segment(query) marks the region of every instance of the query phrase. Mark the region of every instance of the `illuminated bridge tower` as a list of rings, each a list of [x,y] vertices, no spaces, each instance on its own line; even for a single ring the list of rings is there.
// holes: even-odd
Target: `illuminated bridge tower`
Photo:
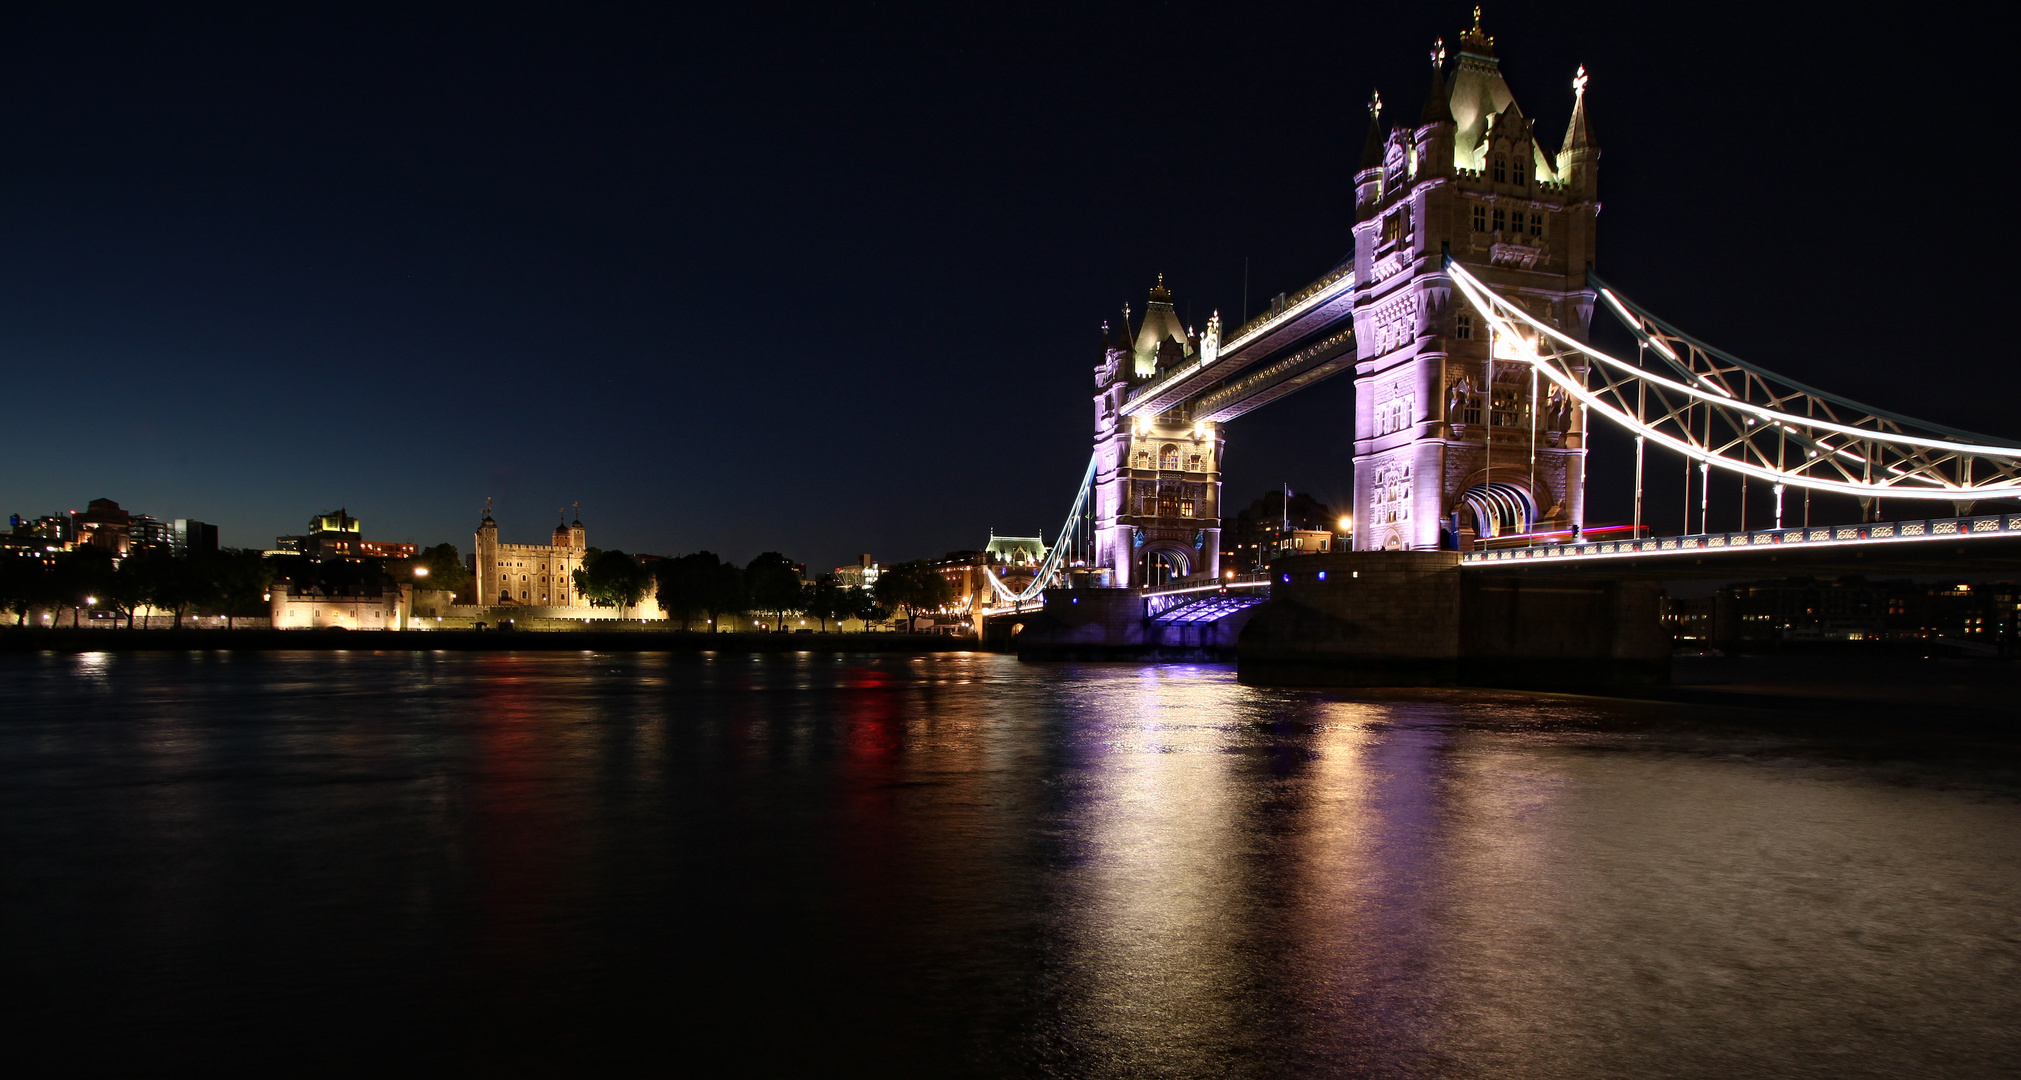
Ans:
[[[1597,148],[1586,120],[1582,68],[1568,128],[1556,154],[1543,147],[1500,74],[1491,38],[1482,32],[1476,16],[1448,82],[1443,42],[1434,47],[1431,92],[1417,124],[1384,131],[1377,99],[1356,183],[1355,253],[1357,362],[1354,477],[1357,550],[1469,547],[1477,537],[1583,525],[1585,410],[1532,376],[1521,340],[1493,339],[1478,312],[1470,311],[1442,267],[1446,253],[1539,318],[1584,341],[1596,298],[1584,279],[1594,254]]]
[[[1116,587],[1158,584],[1185,576],[1218,574],[1222,437],[1219,424],[1189,422],[1180,409],[1154,416],[1123,417],[1121,410],[1131,391],[1205,352],[1210,358],[1219,347],[1219,315],[1211,319],[1204,337],[1181,326],[1161,277],[1151,292],[1141,325],[1132,336],[1126,308],[1123,330],[1112,339],[1104,326],[1104,361],[1096,368],[1095,425],[1096,463],[1092,490],[1096,565],[1112,568]]]

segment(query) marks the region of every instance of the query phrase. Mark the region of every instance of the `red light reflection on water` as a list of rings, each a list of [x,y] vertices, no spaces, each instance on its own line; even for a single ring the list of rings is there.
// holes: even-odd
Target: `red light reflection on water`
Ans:
[[[907,699],[913,688],[879,667],[849,667],[840,675],[837,708],[844,765],[838,776],[840,805],[837,824],[846,894],[857,913],[856,925],[869,928],[897,919],[912,893],[907,820],[898,801],[905,795]]]
[[[578,706],[558,696],[554,668],[570,658],[492,653],[480,660],[471,687],[473,803],[466,842],[471,853],[474,913],[471,961],[481,985],[490,984],[503,1004],[535,1006],[547,995],[548,978],[573,952],[562,918],[574,901],[570,884],[574,874],[568,858],[580,829],[564,792],[573,754],[556,739],[563,725],[572,725]]]

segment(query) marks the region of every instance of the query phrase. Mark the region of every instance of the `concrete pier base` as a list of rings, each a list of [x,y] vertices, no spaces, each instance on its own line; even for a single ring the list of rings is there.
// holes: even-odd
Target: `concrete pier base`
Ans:
[[[1566,690],[1598,689],[1666,682],[1671,644],[1660,618],[1660,588],[1653,582],[1560,576],[1538,579],[1479,570],[1461,571],[1457,552],[1344,552],[1278,560],[1271,601],[1257,610],[1240,635],[1236,651],[1240,680],[1259,685],[1336,686],[1420,686],[1463,685]]]
[[[1024,660],[1227,662],[1234,659],[1237,638],[1255,608],[1234,613],[1214,622],[1188,625],[1167,625],[1150,620],[1144,596],[1132,589],[1065,589],[1046,591],[1044,610],[1016,619],[1006,626],[988,628]]]

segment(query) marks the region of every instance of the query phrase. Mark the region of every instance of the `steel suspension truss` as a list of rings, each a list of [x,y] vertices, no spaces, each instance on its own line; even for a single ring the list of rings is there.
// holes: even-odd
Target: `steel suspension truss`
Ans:
[[[1098,453],[1091,456],[1067,517],[1053,545],[1032,580],[1021,590],[1013,590],[994,573],[985,574],[996,594],[1002,600],[1015,604],[1031,600],[1052,584],[1068,554],[1082,538],[1084,512],[1090,495],[1099,457]]]
[[[1456,261],[1447,260],[1447,273],[1501,341],[1501,357],[1513,351],[1560,391],[1616,425],[1710,467],[1780,485],[1851,495],[1864,501],[1880,497],[1948,500],[1958,503],[2021,494],[2021,447],[2004,440],[1929,423],[1865,405],[1782,377],[1697,340],[1637,306],[1589,272],[1589,282],[1660,366],[1619,359],[1572,338],[1492,289]]]

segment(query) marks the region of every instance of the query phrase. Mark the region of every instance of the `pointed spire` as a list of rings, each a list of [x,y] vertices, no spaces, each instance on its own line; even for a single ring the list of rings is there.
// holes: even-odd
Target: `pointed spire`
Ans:
[[[1585,68],[1581,64],[1573,81],[1575,92],[1575,102],[1571,120],[1567,128],[1561,154],[1577,149],[1591,149],[1598,146],[1592,135],[1584,104],[1584,92],[1590,80]]]
[[[1420,124],[1454,120],[1443,70],[1447,54],[1443,38],[1435,42],[1430,54],[1432,70],[1432,82],[1420,120]]]
[[[1378,90],[1373,92],[1368,107],[1371,119],[1367,135],[1365,139],[1360,168],[1367,169],[1381,167],[1383,158],[1383,137],[1380,118],[1382,109],[1382,102]]]

